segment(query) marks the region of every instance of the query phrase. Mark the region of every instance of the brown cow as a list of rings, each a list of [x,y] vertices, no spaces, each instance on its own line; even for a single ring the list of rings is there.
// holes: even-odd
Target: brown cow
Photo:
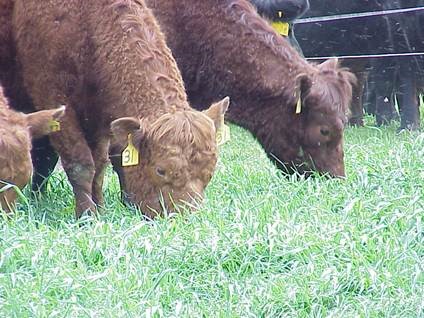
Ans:
[[[229,120],[251,131],[262,145],[269,157],[275,161],[279,167],[288,170],[315,170],[335,176],[344,176],[343,131],[352,92],[352,84],[355,78],[353,74],[339,67],[336,60],[331,60],[319,65],[310,64],[297,53],[284,38],[278,35],[246,0],[147,0],[167,38],[167,42],[177,61],[183,76],[189,98],[195,107],[200,108],[221,96],[231,96],[232,106],[227,115]]]
[[[59,128],[57,121],[64,113],[64,107],[56,109],[40,111],[26,115],[12,110],[8,107],[8,102],[4,96],[2,87],[0,85],[0,191],[0,207],[7,212],[12,211],[14,203],[16,199],[16,191],[12,189],[5,189],[9,184],[14,185],[22,189],[29,181],[32,174],[31,149],[31,137],[37,138],[50,133],[54,129]]]
[[[107,163],[111,129],[114,137],[110,148],[115,167],[119,174],[122,190],[131,201],[139,206],[147,216],[153,217],[164,209],[173,209],[178,204],[189,203],[201,196],[213,173],[217,158],[216,131],[229,103],[228,98],[213,105],[205,112],[194,111],[189,106],[180,73],[162,34],[151,12],[141,0],[101,0],[97,1],[67,0],[38,1],[34,0],[16,0],[13,13],[13,31],[18,60],[21,65],[25,86],[37,109],[56,103],[68,104],[60,133],[53,135],[51,141],[61,158],[62,164],[73,187],[76,200],[76,217],[80,217],[84,211],[95,211],[95,204],[101,205],[103,201],[102,189],[104,170]]]

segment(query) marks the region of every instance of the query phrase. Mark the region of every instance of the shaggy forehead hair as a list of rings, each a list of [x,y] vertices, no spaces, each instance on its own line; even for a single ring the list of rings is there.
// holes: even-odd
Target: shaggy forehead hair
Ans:
[[[349,107],[352,96],[352,85],[356,85],[356,77],[346,68],[338,68],[339,69],[328,71],[321,71],[315,72],[312,76],[312,82],[314,87],[315,85],[314,93],[320,95],[320,99],[327,102],[329,104],[320,104],[315,105],[317,111],[321,107],[325,108],[337,113],[342,116],[344,115],[348,115],[350,110]]]
[[[149,138],[158,143],[171,144],[177,144],[183,146],[188,146],[200,149],[211,148],[211,141],[213,141],[215,129],[212,120],[202,113],[193,111],[177,111],[172,113],[168,113],[163,115],[150,125],[148,130]]]

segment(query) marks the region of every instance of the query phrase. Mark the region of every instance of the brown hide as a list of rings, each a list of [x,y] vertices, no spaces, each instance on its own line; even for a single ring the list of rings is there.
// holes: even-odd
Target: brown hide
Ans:
[[[12,72],[13,66],[14,55],[12,33],[12,20],[13,0],[0,0],[0,64],[0,81],[11,76],[9,72]]]
[[[0,189],[3,188],[8,184],[13,184],[20,188],[24,187],[30,179],[32,172],[32,167],[30,154],[31,142],[29,131],[26,126],[26,122],[24,116],[9,109],[8,105],[1,88],[0,89],[0,177]],[[0,193],[0,205],[6,212],[10,212],[13,208],[14,202],[16,198],[16,193],[14,189],[10,189]]]
[[[38,137],[51,132],[51,122],[60,118],[64,112],[64,108],[53,110],[38,112],[27,115],[11,110],[0,86],[0,190],[9,184],[14,185],[21,189],[27,184],[30,179],[32,172],[32,165],[30,152],[31,148],[31,136]],[[10,212],[13,208],[14,202],[16,198],[16,193],[14,189],[8,189],[0,193],[0,205],[5,212]]]
[[[101,0],[97,1],[67,0],[38,1],[34,0],[16,0],[13,15],[14,38],[25,87],[38,110],[47,105],[64,104],[68,105],[60,132],[51,137],[51,142],[60,155],[62,164],[73,187],[76,200],[76,216],[80,217],[84,211],[95,212],[95,204],[103,204],[102,189],[104,170],[108,160],[108,151],[111,135],[110,126],[113,121],[123,117],[129,117],[136,121],[141,119],[144,124],[135,130],[126,130],[125,122],[117,121],[112,127],[111,157],[120,177],[122,192],[134,203],[140,206],[144,213],[151,217],[162,211],[161,196],[166,209],[174,209],[174,203],[192,203],[193,199],[201,196],[214,170],[217,156],[214,121],[220,120],[190,109],[180,73],[151,12],[141,0]],[[121,167],[122,151],[127,147],[129,139],[138,150],[139,162],[136,166]],[[214,106],[220,108],[217,116],[222,117],[228,105],[228,99]],[[159,139],[157,125],[163,125],[169,130]],[[173,178],[164,177],[161,172],[164,168]]]
[[[12,20],[14,0],[0,0],[0,82],[3,88],[3,91],[9,102],[9,106],[17,111],[30,112],[34,111],[30,98],[23,87],[19,66],[16,62],[16,53],[13,41],[12,26]]]
[[[353,74],[338,66],[336,61],[328,62],[322,66],[310,64],[297,53],[284,38],[276,34],[266,21],[259,17],[254,8],[246,0],[146,0],[158,20],[181,70],[189,98],[194,106],[201,109],[211,101],[223,96],[231,96],[232,105],[227,114],[227,118],[237,124],[250,130],[262,145],[269,157],[275,161],[279,167],[287,171],[296,171],[314,170],[336,176],[344,176],[343,129],[352,93]],[[296,106],[301,97],[301,112],[296,115]]]

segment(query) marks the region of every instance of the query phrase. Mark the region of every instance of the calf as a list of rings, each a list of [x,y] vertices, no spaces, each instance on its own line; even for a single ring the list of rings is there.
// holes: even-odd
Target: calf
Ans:
[[[263,146],[269,157],[282,169],[287,172],[303,172],[312,170],[336,176],[344,176],[343,129],[351,97],[352,83],[355,77],[348,71],[338,66],[337,60],[330,60],[320,65],[310,64],[293,49],[284,37],[277,34],[266,21],[259,16],[255,9],[247,0],[147,0],[148,4],[152,9],[167,37],[167,42],[176,58],[184,79],[189,97],[195,107],[201,109],[211,101],[227,95],[231,97],[232,105],[227,114],[229,120],[249,130]]]
[[[115,168],[118,172],[122,190],[127,198],[140,207],[147,216],[154,217],[165,209],[173,210],[178,205],[191,204],[201,196],[213,173],[217,159],[216,130],[228,106],[228,98],[214,104],[205,112],[195,111],[189,106],[180,73],[161,32],[151,12],[141,0],[101,0],[97,1],[67,0],[38,1],[34,0],[16,0],[13,10],[13,35],[25,87],[37,109],[56,103],[68,104],[61,131],[51,137],[51,142],[61,158],[62,164],[75,193],[77,219],[85,211],[95,211],[96,205],[103,205],[102,185],[105,167],[108,161],[109,144]]]
[[[12,212],[17,192],[13,189],[4,189],[9,184],[14,185],[21,189],[28,183],[32,175],[31,148],[31,138],[37,138],[50,133],[59,129],[60,125],[57,120],[64,114],[64,107],[56,109],[41,111],[29,114],[24,114],[13,110],[9,108],[8,103],[3,93],[2,87],[0,85],[0,192],[0,207],[7,212]]]

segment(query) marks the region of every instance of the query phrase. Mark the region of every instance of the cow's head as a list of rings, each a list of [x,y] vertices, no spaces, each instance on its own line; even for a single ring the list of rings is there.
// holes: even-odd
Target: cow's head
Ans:
[[[307,165],[315,170],[324,173],[328,173],[332,176],[345,176],[343,144],[343,132],[347,119],[348,111],[352,96],[352,85],[355,81],[354,75],[345,69],[338,67],[337,59],[333,59],[318,65],[317,70],[313,75],[301,75],[298,79],[299,96],[302,110],[299,114],[302,122],[303,132],[300,140],[300,144],[299,154]]]
[[[336,58],[325,62],[315,67],[313,72],[298,75],[294,92],[288,99],[289,107],[284,110],[290,113],[284,113],[281,121],[285,120],[285,122],[273,125],[282,131],[278,137],[268,143],[268,154],[277,164],[282,169],[289,172],[297,171],[301,173],[309,171],[316,171],[332,176],[341,177],[345,176],[343,144],[343,131],[346,123],[350,103],[352,96],[352,85],[355,81],[355,76],[344,68],[340,68]]]
[[[226,98],[212,106],[204,112],[189,110],[171,112],[163,115],[151,123],[147,118],[141,120],[131,117],[120,118],[112,122],[111,127],[113,137],[110,149],[110,157],[115,170],[118,174],[123,194],[126,200],[139,206],[145,215],[149,217],[154,217],[165,210],[174,211],[176,206],[185,205],[193,208],[203,197],[203,193],[213,174],[217,159],[216,132],[229,104],[230,99]]]

